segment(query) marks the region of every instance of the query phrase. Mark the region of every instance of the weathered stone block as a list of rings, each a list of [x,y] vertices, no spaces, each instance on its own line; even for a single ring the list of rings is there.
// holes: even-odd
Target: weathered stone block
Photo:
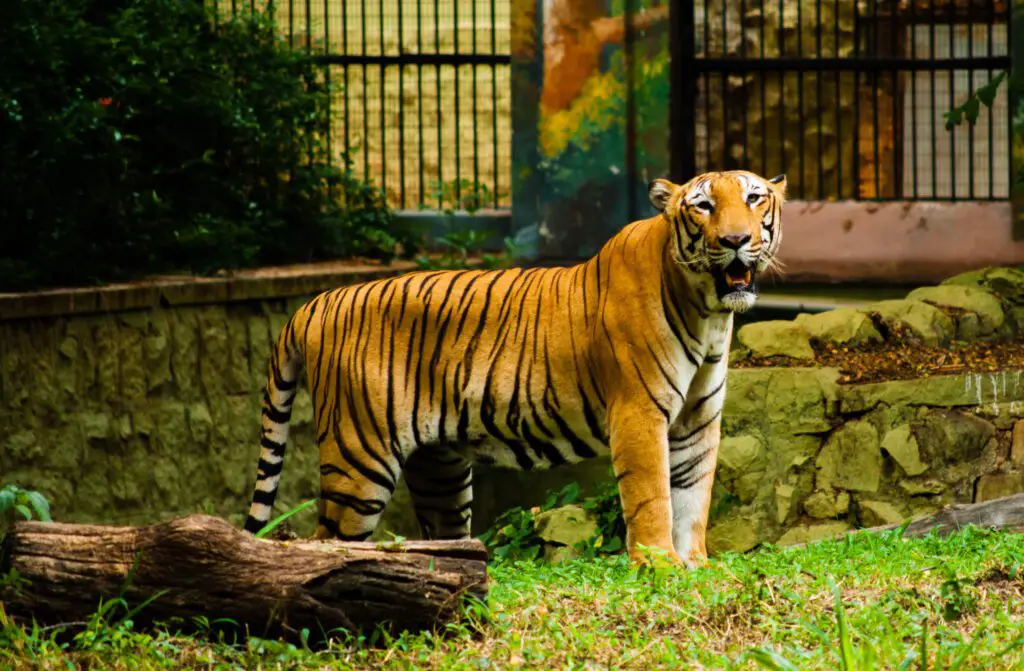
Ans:
[[[960,309],[977,315],[977,323],[978,335],[991,335],[1002,327],[1005,318],[1000,301],[997,297],[987,291],[976,287],[953,284],[930,287],[923,287],[910,292],[906,298],[924,301],[935,305]],[[958,317],[958,337],[966,337],[974,334],[961,332],[967,323],[962,324]]]
[[[723,410],[722,430],[725,435],[736,435],[751,428],[760,428],[769,383],[774,369],[741,369],[728,371],[727,392]]]
[[[865,412],[880,404],[893,405],[947,407],[967,406],[1024,400],[1024,378],[1019,371],[1003,371],[999,373],[943,376],[845,386],[840,389],[840,410],[845,414]]]
[[[721,440],[718,456],[718,466],[720,478],[727,482],[734,479],[752,468],[763,464],[764,449],[762,441],[758,437],[751,435],[742,435],[738,436],[726,437]]]
[[[190,399],[199,397],[199,348],[197,310],[190,308],[170,311],[171,363],[175,385],[181,398]]]
[[[135,312],[131,313],[122,313],[119,320],[121,323],[118,329],[121,387],[121,394],[123,399],[128,402],[138,401],[145,398],[147,390],[145,359],[144,337],[148,322],[148,312]]]
[[[860,345],[872,342],[882,342],[882,337],[868,315],[861,311],[853,308],[840,308],[815,314],[800,314],[795,318],[795,322],[804,328],[812,338],[836,345]]]
[[[950,317],[934,306],[919,300],[898,299],[877,302],[860,309],[865,312],[878,314],[884,323],[891,325],[898,323],[902,324],[921,340],[924,345],[935,346],[947,343],[956,336],[956,325]]]
[[[751,351],[752,355],[761,357],[784,356],[799,359],[814,360],[814,352],[810,345],[809,334],[802,326],[794,322],[782,320],[750,323],[739,329],[737,336],[741,344]]]
[[[166,310],[155,310],[150,312],[150,326],[143,343],[144,361],[147,392],[151,394],[158,392],[166,385],[172,381],[171,367],[171,326]]]
[[[119,368],[120,354],[118,346],[118,330],[113,320],[98,320],[94,328],[94,339],[96,351],[97,377],[97,400],[104,404],[113,404],[120,401],[119,376]]]
[[[715,555],[730,551],[740,553],[746,552],[757,546],[761,540],[754,524],[747,517],[739,517],[726,520],[715,525],[708,530],[706,542],[709,555]]]
[[[963,273],[944,280],[941,285],[953,285],[968,286],[996,293],[1011,303],[1024,304],[1024,271],[1016,267],[991,267]]]
[[[810,434],[827,432],[834,426],[836,401],[838,397],[838,370],[829,368],[815,369],[791,368],[780,368],[771,376],[765,400],[764,416],[768,423],[778,430],[790,434]]]
[[[816,463],[818,469],[816,483],[818,489],[845,489],[855,491],[874,492],[878,490],[881,474],[881,458],[879,438],[876,429],[865,420],[849,422],[835,431],[826,442],[818,456]]]
[[[803,506],[808,515],[814,518],[823,519],[835,518],[845,514],[849,511],[850,501],[849,493],[845,491],[834,492],[821,490],[813,493],[803,502]]]
[[[914,423],[912,433],[920,447],[923,459],[930,463],[942,462],[961,463],[972,461],[980,456],[986,444],[995,435],[995,427],[984,419],[952,410],[941,410],[928,413],[924,418]]]
[[[534,519],[536,532],[540,538],[546,542],[571,547],[592,537],[597,533],[598,527],[595,517],[581,506],[577,505],[568,505],[538,513]]]
[[[898,486],[911,496],[920,496],[925,495],[930,496],[942,493],[945,489],[945,484],[936,480],[901,480]]]
[[[859,500],[858,505],[859,520],[862,527],[874,527],[901,523],[905,517],[903,511],[893,504],[885,501],[871,500]]]
[[[1024,473],[1011,473],[1009,474],[989,474],[981,476],[976,483],[975,502],[981,502],[1018,494],[1024,491]]]
[[[916,476],[928,470],[928,465],[921,461],[918,443],[912,432],[910,424],[903,424],[886,433],[880,445],[908,476]]]
[[[796,526],[786,531],[776,540],[775,544],[781,547],[840,537],[853,528],[846,522],[835,521],[817,524]]]
[[[1024,463],[1024,420],[1017,420],[1013,425],[1011,442],[1010,461],[1017,464]]]
[[[795,487],[789,484],[777,483],[774,488],[776,520],[779,524],[783,524],[789,516],[792,510],[796,491]]]

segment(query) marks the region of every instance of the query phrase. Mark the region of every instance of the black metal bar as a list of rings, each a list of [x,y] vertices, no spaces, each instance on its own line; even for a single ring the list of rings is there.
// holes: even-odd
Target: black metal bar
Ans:
[[[419,192],[418,206],[424,206],[426,202],[424,171],[425,158],[424,149],[423,92],[423,66],[417,66],[417,89],[418,137],[419,177]],[[422,38],[423,34],[422,19],[423,7],[422,0],[417,0],[417,49],[416,54],[422,53]]]
[[[351,124],[349,90],[349,70],[346,65],[340,69],[343,74],[344,82],[342,94],[343,100],[344,142],[345,162],[350,161],[351,147]],[[341,2],[342,16],[342,33],[341,42],[343,54],[347,55],[349,50],[348,39],[348,2]]]
[[[786,161],[785,134],[786,125],[785,110],[785,71],[793,68],[779,68],[778,72],[779,94],[778,107],[777,111],[779,124],[780,154],[780,172],[784,173],[788,169]],[[784,0],[779,0],[778,35],[780,61],[785,58],[784,6]]]
[[[919,197],[918,180],[919,165],[918,156],[918,139],[917,135],[918,119],[917,97],[916,93],[917,73],[912,73],[910,78],[911,84],[911,99],[912,117],[911,121],[912,145],[912,166],[910,166],[912,182],[912,192],[915,199]],[[911,42],[910,57],[917,57],[917,40],[916,3],[911,2],[910,36]]]
[[[767,76],[763,73],[759,78],[761,86],[760,96],[761,110],[761,138],[762,142],[761,153],[761,171],[762,175],[768,175],[768,147],[767,104],[766,100],[767,82]],[[766,41],[765,0],[759,0],[760,14],[760,60],[763,62],[766,58]]]
[[[806,198],[808,195],[804,187],[806,183],[804,130],[805,126],[805,109],[804,80],[805,71],[802,70],[796,73],[797,77],[798,123],[799,128],[797,141],[799,173],[798,183],[800,196]],[[803,30],[802,0],[798,0],[796,4],[797,8],[797,58],[803,57],[803,44],[802,40]]]
[[[441,61],[435,61],[434,65],[435,69],[436,83],[437,146],[438,200],[438,209],[444,209],[443,196],[443,133],[442,112]],[[435,52],[440,53],[440,0],[434,0],[434,9]]]
[[[499,208],[499,177],[498,156],[499,152],[498,129],[498,114],[497,75],[497,64],[491,64],[492,89],[492,158],[494,179],[493,202],[495,208]],[[497,33],[496,14],[496,1],[491,1],[491,55],[497,54],[496,37]]]
[[[993,109],[989,107],[988,112],[988,142],[989,176],[988,197],[994,196],[994,177],[995,173],[994,158],[995,154],[994,147],[994,132],[995,120]],[[987,27],[987,55],[993,55],[994,49],[994,25],[996,21],[996,13],[995,2],[989,4],[990,12],[989,21]],[[988,69],[988,80],[991,81],[994,75],[994,70]]]
[[[329,163],[333,163],[332,139],[333,133],[333,122],[331,84],[331,67],[323,67],[324,79],[327,91],[325,110],[328,121],[325,140],[327,151],[327,159]],[[329,14],[330,0],[324,0],[323,8],[324,14],[324,52],[330,52],[330,27]]]
[[[817,137],[818,167],[818,200],[825,200],[824,179],[823,122],[824,118],[823,87],[823,75],[819,72],[816,77],[816,107],[819,116]],[[822,24],[822,0],[816,0],[816,57],[820,59],[823,55],[822,35],[824,28]],[[837,152],[837,164],[839,161],[839,156]],[[838,26],[838,16],[836,22]]]
[[[957,177],[956,170],[956,150],[957,126],[949,131],[950,157],[950,183],[951,197],[955,200],[957,199],[956,188]],[[955,73],[954,66],[949,65],[949,105],[948,109],[953,109],[957,104],[955,93]],[[955,57],[956,53],[955,48],[955,26],[950,25],[949,30],[949,52],[951,57]]]
[[[872,79],[872,128],[873,160],[874,194],[876,199],[881,197],[881,186],[880,171],[881,165],[879,141],[880,130],[879,125],[879,72],[876,70],[871,73]],[[879,47],[878,0],[871,0],[873,19],[871,27],[873,44],[872,49],[872,56],[878,57]]]
[[[708,73],[704,73],[702,80],[704,95],[704,120],[705,140],[704,163],[703,170],[707,171],[712,169],[711,154],[711,125],[710,102],[711,94],[710,90],[711,86],[711,79]],[[711,0],[704,0],[704,42],[703,46],[704,56],[707,57],[710,53],[710,6]]]
[[[462,201],[461,196],[461,136],[460,113],[461,104],[460,95],[460,69],[457,65],[453,70],[455,87],[454,91],[455,141],[455,194],[456,202],[461,206]],[[459,54],[459,25],[458,16],[459,2],[456,0],[453,4],[454,52]]]
[[[400,207],[405,208],[406,204],[406,185],[405,172],[406,162],[405,139],[405,129],[404,76],[405,66],[401,64],[398,68],[398,112],[399,116],[398,131],[399,136],[398,147],[400,184],[399,191]],[[404,21],[403,8],[404,2],[399,1],[397,5],[398,41],[399,54],[405,51],[404,38]]]
[[[381,144],[379,153],[381,162],[380,179],[382,193],[387,197],[387,156],[388,152],[386,112],[386,77],[387,69],[384,65],[378,68],[380,105],[380,134]],[[384,0],[379,1],[379,29],[380,33],[379,46],[379,52],[383,56],[385,52],[385,23]]]
[[[975,196],[975,176],[974,165],[975,129],[974,124],[969,124],[968,133],[968,161],[969,183],[969,196],[972,200]],[[973,25],[969,24],[966,27],[968,38],[968,57],[974,57],[974,52]],[[974,91],[975,72],[971,71],[967,73],[968,77],[968,91]]]
[[[956,58],[927,61],[900,57],[890,58],[771,58],[760,60],[742,60],[738,58],[697,58],[694,62],[699,73],[720,73],[735,74],[749,71],[754,72],[798,71],[811,72],[843,72],[868,73],[893,70],[920,72],[931,72],[937,68],[974,69],[1004,69],[1009,67],[1010,61],[1008,56]]]
[[[369,113],[367,91],[368,85],[367,70],[368,62],[362,62],[362,102],[363,134],[362,138],[363,154],[363,165],[364,179],[369,179]],[[361,26],[361,55],[365,55],[367,51],[367,32],[366,9],[367,0],[362,0],[360,16]],[[332,64],[325,56],[324,64]],[[337,64],[347,65],[351,63],[342,61]]]
[[[473,172],[474,206],[479,208],[479,173],[478,108],[477,98],[478,94],[478,70],[473,66],[472,73],[472,106],[473,128]],[[478,50],[477,45],[477,4],[474,0],[472,4],[471,24],[472,28],[472,52],[475,56]]]
[[[937,110],[936,87],[936,75],[934,67],[929,69],[930,79],[931,117],[930,121],[931,135],[931,152],[932,198],[938,197],[937,161],[937,123],[936,114]],[[932,2],[929,6],[932,21],[929,26],[930,31],[929,48],[929,60],[935,62],[935,29],[936,3]]]
[[[860,75],[861,70],[859,67],[853,71],[853,129],[853,165],[851,175],[853,189],[852,194],[855,199],[859,199],[861,195],[860,180]],[[861,61],[860,44],[860,28],[859,1],[855,0],[853,4],[854,15],[853,26],[853,38],[854,60]]]
[[[834,74],[836,90],[835,97],[835,141],[837,182],[836,199],[843,199],[842,144],[843,139],[841,119],[842,113],[842,77],[840,71],[836,70]],[[834,27],[833,31],[834,39],[834,57],[838,59],[840,50],[840,24],[839,20],[840,10],[840,0],[834,0]]]
[[[902,121],[900,106],[902,101],[898,70],[894,68],[891,72],[892,100],[892,119],[894,140],[892,153],[893,185],[893,197],[901,197],[903,193],[903,182],[901,166],[901,160],[903,153],[904,132],[905,125]],[[899,49],[898,35],[902,29],[899,15],[892,17],[889,30],[890,36],[890,44],[889,55],[895,55]]]
[[[743,74],[743,97],[742,136],[742,141],[743,169],[750,170],[748,149],[749,139],[748,120],[750,103],[749,98],[748,79],[746,73]],[[741,18],[740,27],[740,55],[741,59],[747,59],[746,36],[746,27],[743,22],[743,19],[746,15],[746,0],[741,0],[740,13]]]
[[[671,80],[669,108],[670,122],[670,137],[672,148],[670,159],[671,180],[681,183],[693,177],[696,172],[696,119],[697,79],[695,45],[695,28],[694,7],[693,3],[675,3],[670,13],[670,76]]]

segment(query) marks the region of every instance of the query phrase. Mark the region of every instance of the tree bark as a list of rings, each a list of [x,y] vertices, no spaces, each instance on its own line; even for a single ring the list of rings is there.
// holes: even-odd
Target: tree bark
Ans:
[[[903,535],[909,537],[925,535],[933,531],[940,536],[945,536],[969,525],[991,529],[998,529],[1016,532],[1024,531],[1024,494],[1014,495],[979,503],[961,504],[950,505],[931,515],[916,519],[909,524]],[[884,531],[900,528],[900,523],[863,529],[859,531]]]
[[[14,524],[0,557],[0,576],[14,569],[20,578],[0,592],[7,613],[16,619],[50,625],[87,620],[101,603],[122,594],[130,609],[153,597],[153,601],[132,618],[135,623],[178,622],[182,630],[194,629],[194,616],[231,619],[223,628],[245,635],[299,639],[304,628],[314,640],[335,630],[368,631],[379,625],[392,631],[429,629],[460,617],[463,597],[487,598],[486,549],[479,541],[409,541],[398,544],[326,541],[272,541],[253,538],[218,517],[193,515],[146,527],[124,527],[28,522]]]

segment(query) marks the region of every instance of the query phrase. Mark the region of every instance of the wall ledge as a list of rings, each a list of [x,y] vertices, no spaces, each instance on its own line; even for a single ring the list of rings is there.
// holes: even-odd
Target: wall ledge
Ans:
[[[316,294],[335,287],[393,276],[416,269],[416,263],[409,261],[394,261],[387,265],[371,260],[348,259],[343,260],[239,270],[210,277],[171,275],[93,287],[63,288],[21,293],[0,293],[0,321],[30,318],[103,313],[176,306],[231,303],[241,301],[274,299]]]

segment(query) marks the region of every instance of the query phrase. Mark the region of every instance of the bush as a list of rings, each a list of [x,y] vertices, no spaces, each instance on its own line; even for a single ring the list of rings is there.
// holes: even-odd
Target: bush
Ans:
[[[378,189],[331,164],[324,142],[329,126],[322,70],[303,54],[288,49],[265,14],[242,12],[237,20],[214,22],[200,0],[7,0],[0,5],[0,217],[4,243],[0,247],[0,289],[17,290],[47,285],[88,283],[170,271],[214,272],[223,269],[354,255],[390,258],[403,244],[414,252],[411,236],[397,229]]]

